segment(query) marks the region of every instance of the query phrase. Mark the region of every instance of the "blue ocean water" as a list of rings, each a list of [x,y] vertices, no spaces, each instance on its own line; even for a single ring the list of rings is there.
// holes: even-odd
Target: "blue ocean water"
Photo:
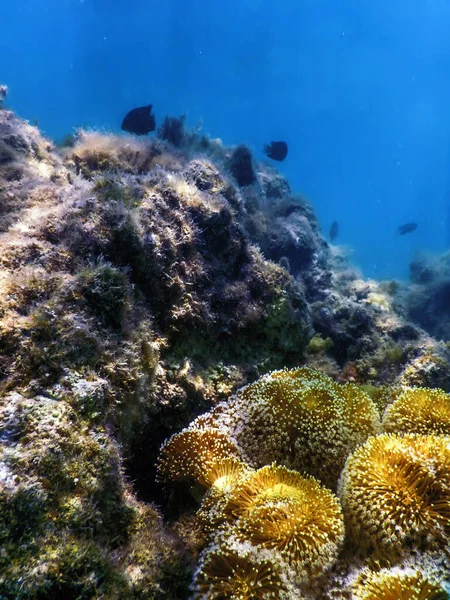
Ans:
[[[167,0],[158,2],[150,0],[0,0],[0,80],[10,88],[8,103],[20,116],[38,122],[45,134],[57,140],[78,126],[118,130],[123,116],[133,106],[152,103],[159,123],[164,115],[187,114],[187,125],[203,124],[204,132],[222,139],[225,144],[247,143],[257,159],[263,159],[262,144],[274,139],[286,139],[289,144],[289,157],[278,167],[289,179],[293,190],[305,196],[314,205],[325,234],[335,219],[341,227],[338,242],[353,248],[353,259],[366,276],[381,278],[408,278],[408,265],[416,250],[437,252],[447,249],[450,242],[449,212],[450,195],[450,3],[446,0],[380,0],[371,3],[358,0]],[[419,224],[417,231],[401,237],[396,232],[397,225],[413,220]]]

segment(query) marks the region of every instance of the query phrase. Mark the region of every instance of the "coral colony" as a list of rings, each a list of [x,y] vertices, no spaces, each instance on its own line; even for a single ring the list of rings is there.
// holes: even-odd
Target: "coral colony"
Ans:
[[[57,147],[3,106],[7,89],[0,86],[0,599],[155,599],[446,600],[450,589],[450,385],[449,314],[441,312],[447,259],[417,259],[412,266],[413,285],[365,280],[350,265],[342,248],[326,243],[310,204],[290,191],[288,182],[267,162],[256,162],[247,146],[231,148],[188,129],[183,118],[168,117],[153,138],[80,131]]]
[[[446,598],[445,591],[436,582],[450,568],[446,558],[450,531],[450,397],[439,390],[413,389],[392,395],[383,417],[370,397],[354,384],[340,385],[316,370],[304,369],[274,371],[238,392],[231,399],[193,421],[188,428],[170,438],[162,447],[159,462],[160,476],[169,481],[187,480],[204,486],[207,492],[198,512],[198,521],[205,526],[205,549],[200,559],[193,586],[196,598],[236,597],[249,598],[295,597],[295,590],[306,598],[324,597],[333,590],[358,590],[361,598]],[[411,407],[407,420],[404,416],[406,402]],[[429,565],[425,568],[419,566],[429,556]],[[376,565],[385,567],[382,579]],[[363,593],[365,579],[372,582]]]

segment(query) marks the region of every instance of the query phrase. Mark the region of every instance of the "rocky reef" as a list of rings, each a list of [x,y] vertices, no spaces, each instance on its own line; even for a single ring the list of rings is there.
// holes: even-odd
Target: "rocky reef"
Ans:
[[[68,146],[57,148],[38,131],[3,106],[6,89],[0,88],[0,364],[0,597],[5,599],[58,598],[188,598],[200,548],[195,522],[195,494],[167,492],[155,481],[155,461],[164,440],[269,370],[310,365],[342,382],[365,384],[375,396],[378,386],[389,384],[450,388],[449,349],[396,309],[397,286],[363,280],[339,251],[324,240],[311,205],[291,192],[287,181],[266,163],[256,163],[246,147],[226,148],[220,142],[186,130],[181,119],[168,119],[157,137],[146,140],[80,130]],[[245,542],[237,558],[243,569],[254,554]],[[335,527],[336,553],[340,546],[339,526]],[[267,575],[267,556],[257,558]],[[214,555],[202,560],[214,564]]]
[[[420,252],[416,254],[410,265],[410,282],[401,286],[396,295],[397,310],[405,315],[405,317],[417,323],[432,336],[447,343],[450,339],[450,253],[446,252],[440,255],[432,255]]]

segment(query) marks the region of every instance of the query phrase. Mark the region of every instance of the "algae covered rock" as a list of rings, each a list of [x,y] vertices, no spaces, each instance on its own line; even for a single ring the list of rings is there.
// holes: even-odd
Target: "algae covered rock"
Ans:
[[[299,360],[311,334],[308,306],[298,285],[284,269],[265,259],[249,240],[240,219],[240,194],[220,166],[159,141],[143,144],[130,138],[81,132],[72,146],[59,155],[37,130],[2,108],[0,112],[0,232],[2,297],[0,303],[1,523],[0,596],[7,598],[67,597],[84,598],[186,597],[194,565],[190,551],[177,533],[170,532],[151,502],[161,496],[154,480],[154,460],[161,441],[197,413],[252,378],[260,367]],[[136,501],[135,491],[145,497],[146,504]]]

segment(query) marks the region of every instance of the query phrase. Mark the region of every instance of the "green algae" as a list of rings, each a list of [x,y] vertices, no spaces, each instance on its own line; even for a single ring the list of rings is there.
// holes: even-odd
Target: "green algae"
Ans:
[[[89,306],[100,322],[104,325],[110,327],[115,330],[121,330],[130,292],[130,288],[127,277],[125,272],[108,263],[101,263],[94,267],[81,270],[79,276],[80,288],[78,292],[87,302]]]
[[[310,354],[314,354],[313,355],[326,353],[329,349],[333,347],[334,344],[330,337],[324,339],[321,335],[316,334],[309,342],[305,350]]]

